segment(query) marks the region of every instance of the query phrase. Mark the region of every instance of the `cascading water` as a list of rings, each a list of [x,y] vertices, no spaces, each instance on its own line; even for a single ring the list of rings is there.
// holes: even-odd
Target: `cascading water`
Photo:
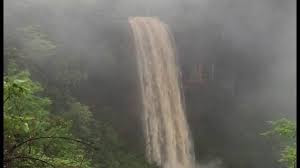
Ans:
[[[146,146],[147,157],[150,162],[154,162],[164,168],[194,168],[195,159],[194,158],[193,144],[191,139],[189,130],[184,111],[180,85],[180,81],[178,76],[179,72],[176,62],[175,47],[172,35],[170,33],[168,27],[157,18],[149,17],[136,17],[128,19],[133,32],[135,48],[136,48],[138,70],[142,96],[143,108],[143,118]]]

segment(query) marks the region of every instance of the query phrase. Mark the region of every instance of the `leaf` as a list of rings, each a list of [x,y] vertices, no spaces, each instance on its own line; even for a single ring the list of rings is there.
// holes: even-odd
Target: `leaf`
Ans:
[[[26,133],[30,132],[29,131],[29,128],[28,123],[24,123],[24,127],[23,128]]]
[[[26,82],[26,80],[23,80],[17,79],[16,78],[15,83],[19,83],[18,84]]]
[[[279,135],[282,139],[281,143],[285,146],[283,150],[281,150],[280,158],[278,161],[283,163],[289,168],[294,168],[296,159],[296,123],[285,118],[282,118],[282,119],[275,121],[269,121],[268,123],[272,126],[271,130],[261,134],[262,135]],[[293,144],[294,145],[289,145],[289,144]]]
[[[35,119],[34,117],[27,116],[23,118],[23,119],[27,121]]]
[[[21,126],[17,125],[15,126],[16,130],[19,130],[21,128],[19,127]]]

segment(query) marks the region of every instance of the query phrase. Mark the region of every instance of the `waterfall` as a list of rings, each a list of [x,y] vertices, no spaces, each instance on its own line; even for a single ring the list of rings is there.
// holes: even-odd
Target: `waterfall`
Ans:
[[[137,63],[142,97],[143,109],[143,119],[147,159],[151,162],[154,162],[164,168],[194,168],[195,159],[194,156],[193,144],[190,135],[189,129],[185,115],[183,98],[181,92],[179,73],[179,69],[176,62],[176,52],[173,38],[166,24],[162,23],[158,18],[148,17],[134,17],[128,19],[133,33],[135,49],[136,49]]]

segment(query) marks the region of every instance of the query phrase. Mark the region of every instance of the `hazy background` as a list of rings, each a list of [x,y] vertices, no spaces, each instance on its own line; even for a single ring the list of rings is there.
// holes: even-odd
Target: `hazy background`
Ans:
[[[174,35],[181,67],[184,78],[188,73],[190,68],[197,63],[215,66],[214,80],[210,80],[198,87],[190,89],[185,89],[185,100],[188,120],[191,128],[195,144],[196,156],[200,163],[215,167],[219,166],[233,168],[246,167],[253,168],[273,168],[278,167],[271,144],[266,138],[258,135],[267,128],[266,121],[286,117],[294,120],[296,115],[296,0],[150,0],[4,0],[4,38],[10,36],[16,28],[28,25],[40,25],[41,28],[57,46],[60,46],[61,53],[66,53],[70,56],[75,55],[80,58],[88,77],[73,94],[83,102],[89,105],[94,113],[101,119],[112,120],[115,127],[132,148],[143,149],[139,119],[139,104],[133,47],[127,18],[131,16],[156,16],[169,25]],[[41,66],[48,71],[54,70],[50,66]],[[48,60],[55,60],[54,56],[49,56]],[[20,45],[24,45],[21,40],[16,39]],[[9,45],[10,41],[4,41],[4,45]]]

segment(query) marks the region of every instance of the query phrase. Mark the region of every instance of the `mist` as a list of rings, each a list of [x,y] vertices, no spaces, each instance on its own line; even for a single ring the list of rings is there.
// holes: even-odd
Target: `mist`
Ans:
[[[168,25],[174,37],[184,89],[185,107],[188,122],[195,145],[196,159],[199,163],[199,167],[208,168],[236,168],[242,165],[246,168],[255,167],[274,168],[279,166],[274,158],[276,154],[272,154],[273,148],[266,139],[259,134],[268,128],[266,121],[279,119],[285,117],[296,121],[296,0],[184,0],[153,0],[149,1],[133,0],[22,0],[4,0],[4,39],[10,38],[17,28],[29,25],[39,25],[41,29],[57,47],[55,53],[66,53],[47,56],[41,61],[34,57],[30,59],[51,75],[57,57],[78,58],[87,77],[70,93],[84,103],[90,106],[97,119],[110,120],[120,135],[133,150],[140,151],[144,149],[140,119],[140,105],[137,77],[136,62],[133,49],[132,34],[128,22],[128,17],[135,16],[151,16],[158,17]],[[197,63],[209,68],[214,65],[213,78],[196,87],[186,88],[185,79],[189,77],[192,69]],[[19,46],[24,46],[21,35],[17,34],[14,40]],[[10,45],[12,41],[4,40],[4,48]]]

